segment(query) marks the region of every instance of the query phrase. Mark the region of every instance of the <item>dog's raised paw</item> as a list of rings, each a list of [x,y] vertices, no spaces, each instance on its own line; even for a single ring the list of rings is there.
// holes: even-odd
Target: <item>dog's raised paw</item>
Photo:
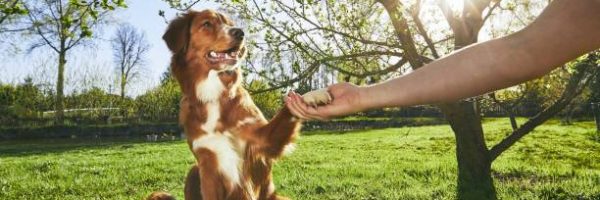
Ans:
[[[328,91],[327,92],[327,88],[322,88],[324,89],[320,89],[308,92],[303,95],[302,96],[303,101],[309,105],[315,107],[313,106],[323,105],[331,103],[332,99],[332,98]]]

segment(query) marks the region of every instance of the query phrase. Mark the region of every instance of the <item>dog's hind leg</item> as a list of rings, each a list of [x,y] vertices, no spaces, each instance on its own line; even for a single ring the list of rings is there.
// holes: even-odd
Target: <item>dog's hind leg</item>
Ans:
[[[184,193],[185,200],[202,200],[201,187],[200,175],[199,170],[200,170],[197,165],[193,165],[191,169],[189,170],[187,175],[185,184]]]

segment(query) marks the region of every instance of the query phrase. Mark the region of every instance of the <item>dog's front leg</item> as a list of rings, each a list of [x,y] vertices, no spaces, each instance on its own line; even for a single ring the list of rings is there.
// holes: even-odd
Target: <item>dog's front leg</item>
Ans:
[[[263,151],[269,156],[274,158],[278,157],[282,155],[286,146],[292,142],[297,134],[300,128],[301,120],[293,116],[286,106],[279,111],[279,112],[269,123],[263,126],[256,130],[256,134],[260,135],[262,141],[263,147]]]
[[[203,200],[225,200],[226,195],[225,186],[218,170],[218,161],[216,155],[211,150],[200,148],[194,151],[197,158],[197,166],[199,178],[201,195]]]

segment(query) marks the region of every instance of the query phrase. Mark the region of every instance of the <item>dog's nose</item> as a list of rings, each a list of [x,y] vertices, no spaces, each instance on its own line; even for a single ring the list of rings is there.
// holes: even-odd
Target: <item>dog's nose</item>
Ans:
[[[242,29],[238,28],[232,28],[234,29],[230,29],[230,35],[237,39],[243,39],[245,34],[244,33]]]

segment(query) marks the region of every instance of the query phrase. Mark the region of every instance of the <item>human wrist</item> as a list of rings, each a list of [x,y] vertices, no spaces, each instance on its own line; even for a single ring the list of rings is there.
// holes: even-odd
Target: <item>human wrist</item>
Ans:
[[[393,107],[400,106],[401,102],[397,102],[400,100],[399,95],[405,95],[398,92],[402,91],[397,89],[389,88],[389,83],[385,82],[387,83],[383,83],[366,86],[360,87],[361,89],[360,93],[362,105],[362,110],[376,109],[388,107]]]
[[[359,86],[357,90],[358,95],[357,104],[358,105],[354,105],[358,108],[358,111],[363,111],[375,108],[377,107],[376,100],[378,98],[372,98],[374,97],[372,93],[373,91],[371,87],[369,86]]]

